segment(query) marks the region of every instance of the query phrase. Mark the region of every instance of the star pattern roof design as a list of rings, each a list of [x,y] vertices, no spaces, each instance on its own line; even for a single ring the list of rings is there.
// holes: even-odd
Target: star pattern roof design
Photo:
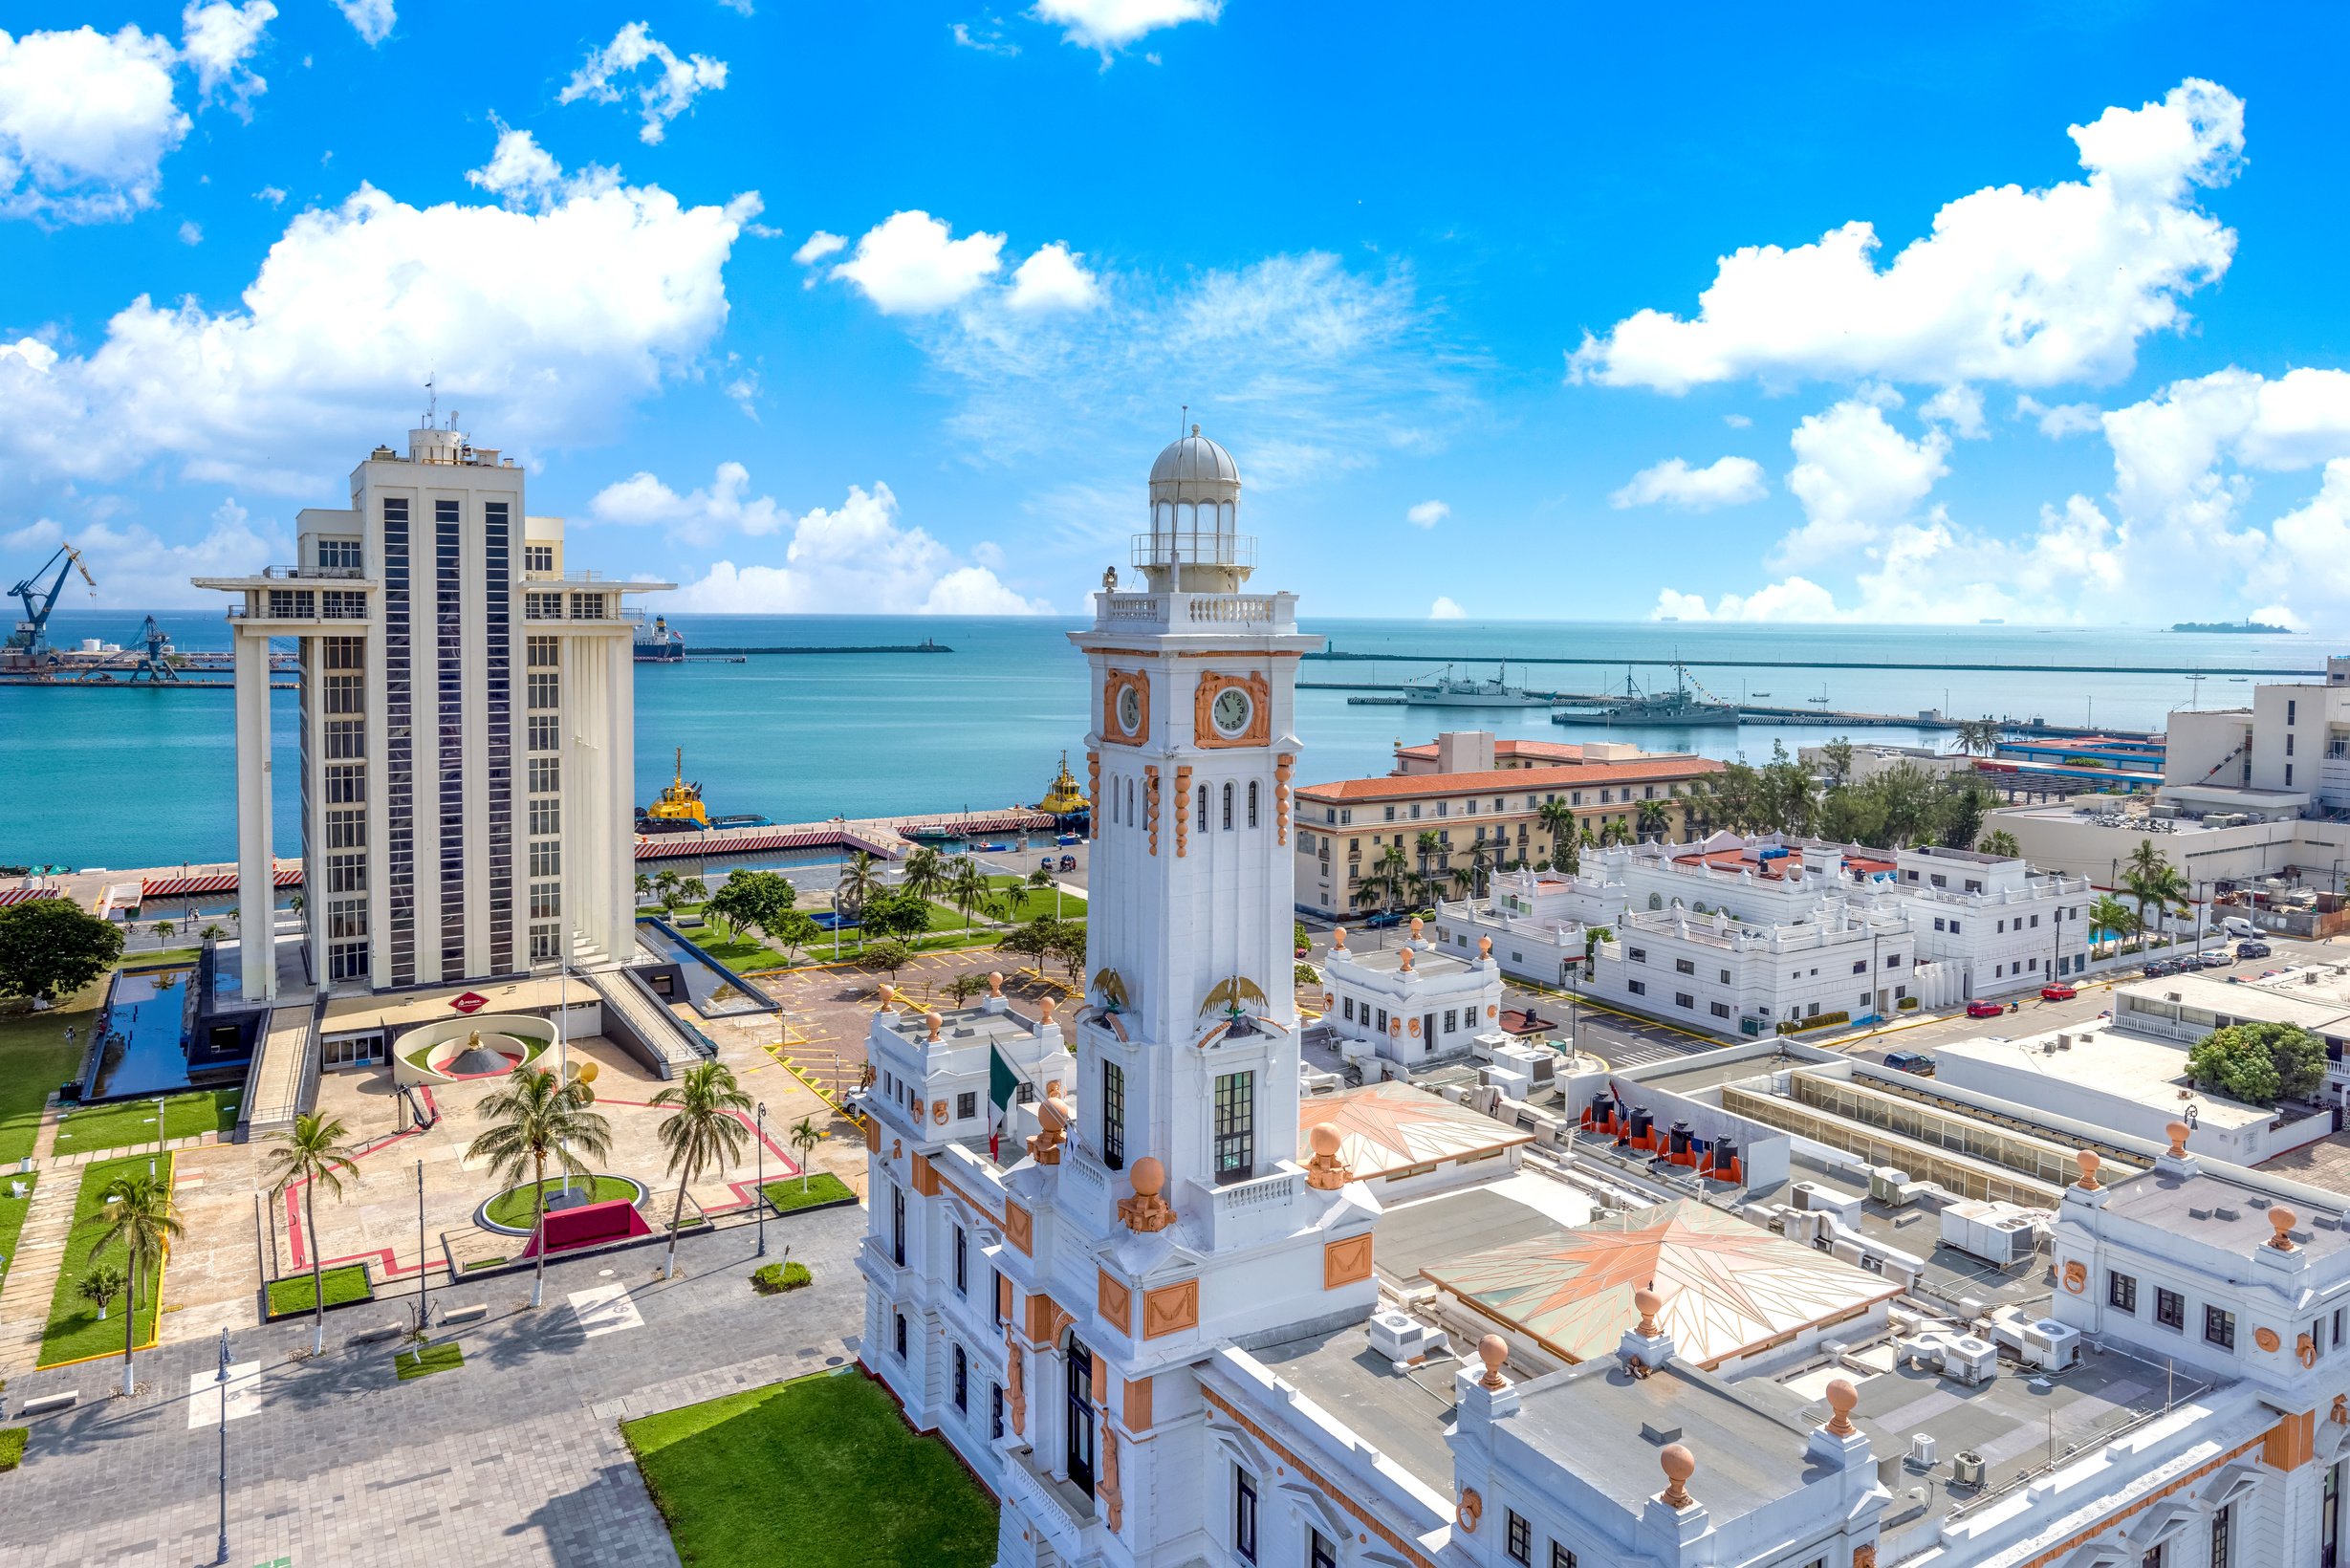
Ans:
[[[1530,1143],[1533,1135],[1508,1127],[1480,1113],[1403,1082],[1391,1080],[1330,1095],[1304,1097],[1298,1111],[1301,1147],[1314,1127],[1326,1122],[1337,1125],[1343,1137],[1338,1156],[1358,1179]]]
[[[1792,1333],[1854,1315],[1900,1292],[1885,1279],[1698,1202],[1686,1199],[1601,1218],[1582,1229],[1495,1249],[1425,1269],[1425,1275],[1572,1362],[1614,1353],[1623,1333],[1638,1324],[1633,1291],[1650,1287],[1665,1298],[1658,1319],[1682,1359],[1707,1368]]]

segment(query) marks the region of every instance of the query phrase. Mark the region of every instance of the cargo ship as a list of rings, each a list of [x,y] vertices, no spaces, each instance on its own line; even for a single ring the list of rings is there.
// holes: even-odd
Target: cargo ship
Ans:
[[[685,660],[685,641],[681,632],[667,626],[665,617],[656,616],[648,621],[642,610],[628,612],[628,618],[633,623],[633,655],[636,662],[681,663]]]

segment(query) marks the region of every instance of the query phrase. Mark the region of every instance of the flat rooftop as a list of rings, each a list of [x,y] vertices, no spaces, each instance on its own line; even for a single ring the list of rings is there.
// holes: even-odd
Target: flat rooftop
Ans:
[[[2274,1206],[2293,1210],[2298,1223],[2290,1235],[2317,1261],[2327,1261],[2350,1250],[2350,1230],[2344,1230],[2339,1214],[2313,1214],[2261,1187],[2215,1173],[2207,1166],[2201,1174],[2188,1179],[2158,1168],[2112,1183],[2105,1212],[2148,1224],[2176,1236],[2244,1255],[2249,1269],[2253,1252],[2270,1242],[2274,1232],[2269,1213]]]
[[[1747,1513],[1796,1491],[1807,1479],[1809,1429],[1795,1413],[1747,1396],[1746,1383],[1727,1382],[1692,1369],[1677,1356],[1645,1378],[1635,1379],[1611,1355],[1520,1385],[1521,1408],[1507,1428],[1635,1515],[1665,1485],[1658,1455],[1667,1443],[1681,1442],[1698,1460],[1688,1490],[1721,1518]]]
[[[1376,1268],[1393,1283],[1403,1284],[1416,1280],[1425,1267],[1464,1254],[1557,1233],[1563,1227],[1554,1217],[1488,1187],[1475,1187],[1388,1209],[1382,1214],[1375,1229],[1374,1254]]]
[[[2230,982],[2197,974],[2168,976],[2136,981],[2116,989],[2116,1013],[2122,1013],[2124,999],[2150,1005],[2146,1011],[2158,1011],[2164,1006],[2181,1006],[2241,1019],[2291,1023],[2319,1032],[2339,1031],[2346,1014],[2350,1014],[2350,999],[2336,994],[2329,984]]]
[[[2047,1302],[2055,1288],[2052,1266],[2041,1256],[2003,1269],[1940,1243],[1939,1216],[1917,1205],[1896,1209],[1866,1198],[1866,1185],[1799,1157],[1793,1164],[1790,1182],[1749,1196],[1753,1204],[1794,1205],[1793,1182],[1805,1181],[1845,1198],[1862,1198],[1859,1229],[1868,1240],[1925,1260],[1921,1282],[1926,1290],[1949,1301],[1978,1300],[1989,1308]]]
[[[1443,1436],[1453,1415],[1451,1380],[1460,1363],[1456,1358],[1433,1359],[1403,1375],[1394,1371],[1390,1361],[1371,1350],[1365,1323],[1358,1322],[1330,1331],[1299,1337],[1247,1353],[1439,1493],[1449,1495],[1453,1489],[1453,1456]]]
[[[1413,955],[1412,972],[1425,979],[1453,979],[1471,973],[1476,968],[1474,961],[1451,955],[1429,941],[1419,945],[1398,944],[1392,947],[1336,950],[1326,955],[1325,964],[1330,967],[1352,967],[1367,973],[1393,975],[1402,971],[1403,952],[1409,950]]]
[[[2176,1117],[2184,1103],[2180,1090],[2192,1088],[2186,1076],[2187,1051],[2178,1044],[2122,1033],[2104,1025],[2087,1029],[2053,1030],[2013,1039],[1986,1036],[1936,1043],[1934,1050],[1944,1074],[1959,1083],[1948,1063],[1970,1060],[2009,1071],[2018,1080],[2000,1086],[2001,1097],[2028,1106],[2035,1103],[2029,1079],[2041,1078],[2112,1096]],[[2192,1090],[2198,1122],[2231,1130],[2268,1121],[2274,1113]]]
[[[932,1009],[941,1014],[941,1044],[951,1050],[985,1043],[1033,1039],[1039,1029],[1035,1021],[1006,1007],[994,1012],[984,1005]],[[894,1012],[880,1015],[881,1023],[918,1051],[929,1041],[925,1009],[909,1002]]]

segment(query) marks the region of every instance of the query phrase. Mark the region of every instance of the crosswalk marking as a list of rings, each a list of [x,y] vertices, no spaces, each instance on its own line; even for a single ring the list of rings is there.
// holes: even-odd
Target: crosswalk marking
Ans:
[[[586,1338],[642,1327],[644,1321],[624,1286],[615,1283],[570,1294],[568,1298]]]

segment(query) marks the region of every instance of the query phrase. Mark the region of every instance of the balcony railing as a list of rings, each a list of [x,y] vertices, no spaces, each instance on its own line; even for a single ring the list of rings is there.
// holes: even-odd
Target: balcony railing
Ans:
[[[280,565],[272,565],[264,568],[257,576],[270,579],[329,579],[347,580],[364,578],[364,567],[344,567]]]
[[[1253,568],[1256,563],[1256,539],[1252,536],[1208,530],[1165,530],[1137,534],[1131,536],[1131,564],[1140,567],[1155,565],[1190,564]]]

